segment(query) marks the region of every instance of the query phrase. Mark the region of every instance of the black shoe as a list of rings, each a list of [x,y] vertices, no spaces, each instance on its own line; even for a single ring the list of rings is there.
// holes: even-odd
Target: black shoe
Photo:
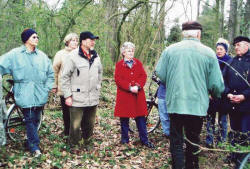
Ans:
[[[148,143],[143,143],[141,144],[149,148],[153,148],[151,149],[155,148],[154,144],[150,142],[146,142]]]
[[[130,142],[128,141],[121,141],[121,144],[128,144]]]

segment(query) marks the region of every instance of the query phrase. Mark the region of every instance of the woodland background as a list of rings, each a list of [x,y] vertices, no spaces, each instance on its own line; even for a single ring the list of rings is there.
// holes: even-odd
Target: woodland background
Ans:
[[[124,41],[133,41],[136,45],[136,51],[135,56],[143,62],[149,75],[163,50],[167,46],[181,40],[181,24],[177,18],[169,31],[164,25],[164,22],[169,15],[169,10],[175,7],[177,0],[64,0],[61,8],[52,8],[42,0],[0,0],[0,56],[12,49],[22,44],[20,36],[23,29],[30,27],[36,30],[40,38],[38,47],[48,55],[52,60],[56,52],[64,47],[63,40],[66,35],[71,32],[79,33],[83,31],[89,30],[100,37],[96,44],[96,49],[101,57],[104,69],[104,77],[94,133],[93,140],[89,147],[80,147],[78,152],[72,153],[66,141],[68,139],[61,135],[63,130],[62,117],[58,98],[51,96],[45,112],[44,120],[40,129],[42,155],[40,159],[33,158],[22,143],[12,143],[9,138],[6,147],[0,147],[0,168],[106,168],[163,168],[170,168],[171,162],[169,147],[169,140],[164,137],[160,127],[153,133],[149,134],[149,138],[155,145],[157,149],[151,150],[141,146],[137,134],[130,134],[132,146],[120,145],[120,134],[119,119],[113,116],[116,89],[113,77],[114,65],[119,60],[120,46]],[[226,6],[225,0],[199,0],[195,3],[191,0],[178,0],[182,3],[183,13],[188,16],[187,8],[196,6],[197,18],[191,18],[197,20],[203,25],[202,42],[214,49],[218,38],[223,37],[229,40],[231,44],[234,37],[239,35],[250,36],[250,0],[230,0],[230,6]],[[230,144],[219,145],[217,150],[203,150],[200,154],[200,169],[231,169],[235,166],[224,162],[225,158],[230,153],[226,147]],[[205,147],[205,128],[203,127],[201,138],[201,146]],[[234,55],[232,45],[229,52]],[[151,79],[147,80],[146,91]],[[58,4],[61,0],[55,0]],[[214,5],[210,5],[212,1]],[[248,152],[250,147],[247,147]]]
[[[136,45],[136,51],[135,56],[141,60],[144,64],[152,68],[165,47],[180,40],[181,38],[181,24],[177,18],[173,27],[167,30],[164,21],[168,14],[169,10],[175,7],[177,0],[68,0],[64,0],[60,8],[51,8],[47,3],[42,0],[0,0],[0,55],[21,44],[20,34],[24,29],[29,27],[33,28],[38,32],[40,39],[39,44],[39,48],[47,54],[52,59],[56,52],[64,47],[63,40],[66,35],[71,32],[75,32],[78,34],[83,31],[90,30],[101,38],[97,43],[96,49],[101,57],[104,65],[104,73],[113,74],[114,64],[119,60],[120,46],[124,41],[133,41]],[[250,36],[250,0],[230,0],[230,7],[226,6],[225,0],[201,0],[194,1],[188,0],[179,0],[177,1],[182,2],[183,13],[187,16],[187,7],[197,9],[197,18],[191,19],[200,21],[204,28],[202,35],[202,42],[214,49],[215,43],[220,36],[228,39],[231,44],[234,37],[240,35]],[[54,0],[58,4],[61,0]],[[214,5],[210,5],[212,1]]]

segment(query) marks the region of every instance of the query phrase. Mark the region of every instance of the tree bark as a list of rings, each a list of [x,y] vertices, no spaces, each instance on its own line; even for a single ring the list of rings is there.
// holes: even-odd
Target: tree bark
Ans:
[[[228,31],[228,39],[231,44],[232,44],[233,40],[233,38],[234,38],[236,34],[237,22],[237,0],[230,0],[230,11],[229,16]]]
[[[225,37],[223,36],[224,34],[224,14],[225,0],[221,0],[220,5],[220,24],[219,33],[220,37]]]
[[[198,20],[200,12],[200,0],[197,0],[197,16],[196,20]]]
[[[244,36],[248,36],[249,38],[250,34],[250,0],[247,0],[245,7],[244,19],[244,23],[245,29],[243,30],[243,34]]]
[[[108,50],[111,55],[111,58],[114,63],[118,54],[117,55],[116,50],[117,46],[115,45],[117,41],[117,36],[116,32],[118,23],[118,17],[115,17],[108,21],[110,26],[110,28],[107,32],[106,46]],[[113,14],[118,13],[118,0],[109,0],[104,3],[105,8],[107,9],[106,17],[107,21]]]

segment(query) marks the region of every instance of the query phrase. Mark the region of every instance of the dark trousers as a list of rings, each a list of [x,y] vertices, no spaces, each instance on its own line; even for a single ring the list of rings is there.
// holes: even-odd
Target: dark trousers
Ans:
[[[140,140],[142,143],[147,144],[148,142],[147,132],[146,125],[146,120],[144,116],[139,116],[141,117],[136,117],[135,119],[139,134]],[[124,143],[128,143],[129,141],[129,137],[128,133],[129,129],[129,118],[120,118],[121,126],[121,142]]]
[[[230,125],[232,130],[234,130],[230,133],[230,137],[232,145],[239,144],[243,145],[243,146],[247,144],[247,141],[250,141],[250,113],[242,113],[237,111],[233,111],[229,113],[230,121]]]
[[[184,142],[184,133],[186,137],[186,138],[193,143],[198,144],[199,144],[200,140],[199,136],[200,136],[201,131],[203,122],[203,117],[198,116],[186,115],[174,114],[170,114],[170,149],[172,157],[172,165],[173,169],[195,169],[199,168],[198,159],[198,154],[194,154],[200,149],[198,147],[191,144],[187,141],[185,142],[186,144],[186,148],[185,155],[184,154],[183,146]]]
[[[88,140],[93,134],[93,132],[95,121],[96,112],[97,106],[92,106],[88,107],[70,107],[70,131],[69,140],[72,145],[74,145],[78,144],[81,139]]]
[[[63,116],[64,128],[64,132],[65,136],[69,136],[70,122],[70,115],[69,108],[65,103],[65,98],[62,96],[60,96],[60,98],[62,109]]]
[[[38,133],[38,126],[40,121],[41,115],[41,114],[43,107],[33,107],[29,108],[23,108],[22,111],[24,116],[26,128],[27,134],[27,144],[30,151],[31,152],[35,152],[35,150],[40,150],[39,145],[40,141]]]

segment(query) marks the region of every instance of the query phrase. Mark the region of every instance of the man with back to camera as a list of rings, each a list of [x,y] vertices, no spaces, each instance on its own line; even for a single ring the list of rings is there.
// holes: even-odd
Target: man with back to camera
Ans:
[[[213,50],[200,42],[202,26],[201,24],[195,21],[190,21],[182,24],[182,34],[184,38],[181,42],[176,43],[168,47],[164,50],[156,67],[156,73],[164,84],[166,84],[166,99],[170,121],[170,149],[172,157],[172,165],[173,169],[199,169],[198,154],[196,154],[200,148],[189,143],[189,141],[196,144],[199,144],[199,136],[201,132],[204,117],[206,116],[209,102],[209,93],[215,98],[220,96],[224,89],[223,79],[216,56]],[[186,139],[186,150],[184,155],[183,147],[184,139],[183,140],[184,135],[183,130],[185,133]]]
[[[39,146],[40,141],[37,130],[41,116],[42,110],[48,99],[48,93],[52,88],[54,80],[54,75],[51,60],[41,51],[37,47],[39,38],[36,32],[32,29],[26,29],[22,32],[21,36],[22,42],[25,44],[20,47],[13,49],[0,57],[0,74],[3,75],[8,74],[12,75],[14,82],[14,96],[16,104],[21,108],[24,116],[25,120],[27,135],[27,145],[31,153],[34,153],[34,157],[39,157],[41,153]]]

